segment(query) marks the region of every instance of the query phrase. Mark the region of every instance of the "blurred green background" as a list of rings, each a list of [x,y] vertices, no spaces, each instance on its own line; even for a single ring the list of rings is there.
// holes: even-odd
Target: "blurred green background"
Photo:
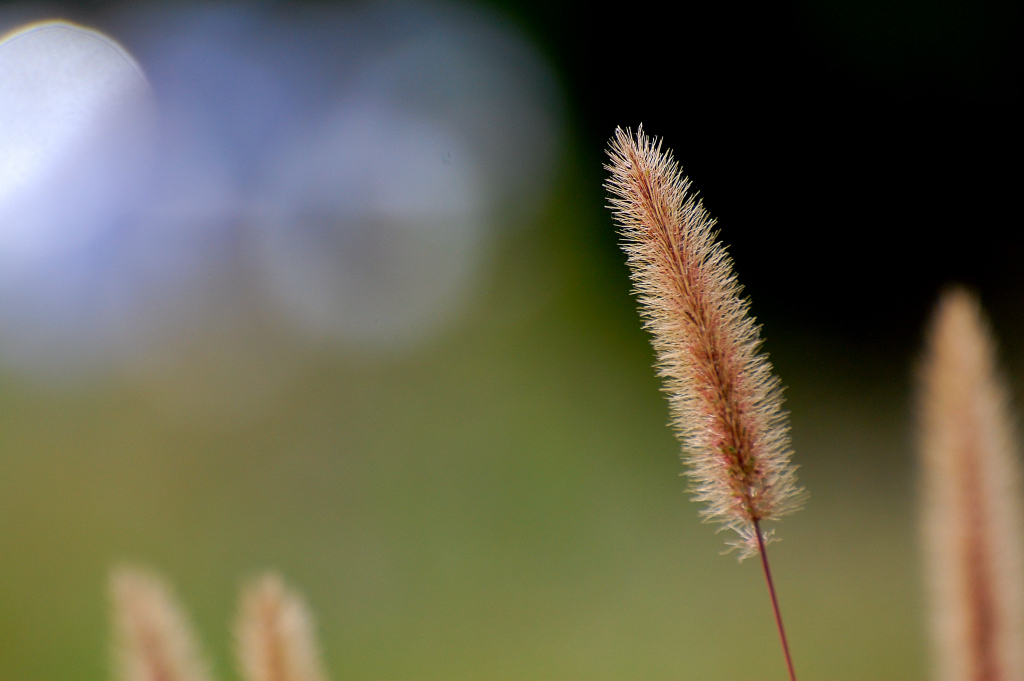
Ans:
[[[581,4],[554,8],[511,3],[491,8],[515,20],[547,52],[568,96],[567,136],[554,187],[538,221],[497,238],[478,285],[456,322],[413,351],[392,358],[349,355],[280,342],[252,367],[212,335],[192,340],[168,369],[142,377],[112,374],[55,387],[6,371],[0,381],[0,678],[29,681],[110,678],[107,579],[111,567],[126,561],[152,567],[173,583],[220,678],[236,679],[230,630],[240,583],[264,570],[275,570],[304,595],[316,616],[328,673],[332,679],[784,679],[785,672],[759,567],[721,554],[722,538],[700,523],[687,495],[669,419],[602,198],[602,146],[614,123],[646,125],[676,150],[717,216],[764,329],[766,348],[784,382],[800,478],[811,494],[806,510],[782,522],[771,555],[797,669],[804,679],[923,679],[927,672],[914,510],[912,367],[927,306],[942,283],[958,279],[979,287],[991,307],[1018,384],[1021,351],[1019,248],[1019,216],[993,228],[1000,200],[982,200],[975,244],[927,245],[938,229],[899,212],[915,200],[914,168],[892,175],[888,156],[869,159],[876,173],[859,187],[847,181],[865,168],[843,160],[846,117],[820,125],[839,130],[822,144],[803,138],[766,170],[746,156],[712,159],[716,132],[687,122],[676,92],[657,105],[627,107],[631,87],[606,77],[587,55],[614,55],[613,16],[571,22]],[[854,86],[872,97],[865,106],[907,117],[939,101],[968,110],[978,96],[998,123],[1019,113],[1019,80],[990,77],[968,41],[928,53],[947,26],[914,4],[904,11],[936,31],[907,47],[892,30],[876,40],[864,26],[903,25],[879,8],[843,13],[838,2],[811,11],[799,4],[772,18],[809,44],[807,61],[832,73],[831,92]],[[822,196],[786,171],[789,162],[810,176],[831,173],[805,155],[829,156],[847,169],[831,178],[849,194]],[[980,166],[982,153],[955,131],[944,144]],[[748,175],[759,202],[749,202],[729,173]],[[928,208],[954,224],[965,204]],[[877,204],[851,208],[850,197],[874,193]],[[737,129],[734,145],[771,134]],[[844,37],[830,52],[829,29]],[[1019,134],[998,153],[1019,148]]]

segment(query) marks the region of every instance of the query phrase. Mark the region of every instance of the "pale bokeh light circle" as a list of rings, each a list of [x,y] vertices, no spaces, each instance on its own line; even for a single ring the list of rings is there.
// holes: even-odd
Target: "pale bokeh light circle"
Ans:
[[[486,227],[484,211],[487,198],[476,161],[459,140],[421,121],[402,119],[368,106],[339,110],[330,121],[289,146],[287,154],[272,167],[262,219],[261,253],[268,293],[310,330],[366,348],[395,348],[413,342],[442,324],[460,300],[476,270]]]

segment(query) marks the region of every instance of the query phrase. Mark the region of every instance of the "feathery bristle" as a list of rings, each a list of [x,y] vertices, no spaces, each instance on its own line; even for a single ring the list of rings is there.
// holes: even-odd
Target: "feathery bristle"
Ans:
[[[619,225],[646,328],[650,331],[678,435],[683,442],[695,500],[707,504],[701,514],[708,520],[721,523],[739,533],[740,559],[757,552],[755,522],[774,519],[799,509],[806,494],[796,484],[780,385],[760,347],[760,333],[734,275],[731,260],[713,232],[714,222],[689,190],[690,184],[669,152],[662,152],[660,141],[649,139],[640,127],[635,135],[618,128],[609,148],[611,178],[606,185],[613,198],[610,203]]]
[[[997,377],[994,343],[977,300],[963,289],[946,291],[938,305],[930,332],[920,388],[920,445],[923,499],[923,527],[931,605],[934,654],[937,681],[1019,681],[1024,678],[1024,609],[1020,475],[1005,390]]]
[[[313,623],[300,597],[287,589],[280,578],[274,575],[266,575],[246,589],[242,596],[241,610],[236,630],[239,662],[244,681],[324,681],[315,640]]]
[[[132,568],[122,568],[112,573],[111,584],[115,638],[115,657],[119,681],[209,681],[208,668],[200,661],[195,643],[186,619],[175,603],[167,587],[153,575]]]

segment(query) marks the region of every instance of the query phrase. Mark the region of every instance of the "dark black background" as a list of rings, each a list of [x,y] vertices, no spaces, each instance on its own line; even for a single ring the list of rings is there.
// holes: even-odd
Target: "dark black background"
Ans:
[[[555,62],[567,91],[584,163],[600,166],[604,146],[616,125],[637,126],[665,139],[716,217],[758,315],[770,323],[799,327],[901,354],[916,346],[935,295],[945,284],[960,282],[976,288],[1000,325],[1024,321],[1024,240],[1019,209],[1022,141],[1020,3],[913,0],[742,4],[710,2],[666,6],[629,2],[604,8],[585,2],[556,3],[522,0],[497,5],[535,36]]]

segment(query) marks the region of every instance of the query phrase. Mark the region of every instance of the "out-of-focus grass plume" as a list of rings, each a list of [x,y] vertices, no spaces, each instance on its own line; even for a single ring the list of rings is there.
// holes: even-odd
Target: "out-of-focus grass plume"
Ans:
[[[281,579],[275,575],[266,575],[247,587],[242,595],[241,608],[235,631],[238,662],[244,681],[325,681],[315,638],[314,625],[304,604],[298,595],[287,589]]]
[[[685,458],[696,501],[706,504],[701,515],[739,533],[740,559],[759,552],[759,521],[775,520],[800,508],[805,493],[797,486],[780,383],[761,347],[760,328],[750,314],[727,253],[713,230],[714,222],[690,190],[690,184],[669,152],[639,129],[636,134],[619,128],[611,142],[608,188],[647,329],[651,332],[659,368],[672,409],[675,428],[687,451]]]
[[[205,664],[201,659],[189,623],[173,598],[167,586],[155,576],[133,568],[120,568],[113,573],[111,579],[111,593],[113,604],[114,650],[117,681],[211,681]]]
[[[938,681],[1013,681],[1024,678],[1024,540],[1022,518],[1021,464],[1012,426],[1005,386],[997,372],[995,343],[976,297],[959,287],[946,292],[937,305],[929,335],[920,388],[920,445],[923,499],[922,519],[929,590],[935,677]]]

